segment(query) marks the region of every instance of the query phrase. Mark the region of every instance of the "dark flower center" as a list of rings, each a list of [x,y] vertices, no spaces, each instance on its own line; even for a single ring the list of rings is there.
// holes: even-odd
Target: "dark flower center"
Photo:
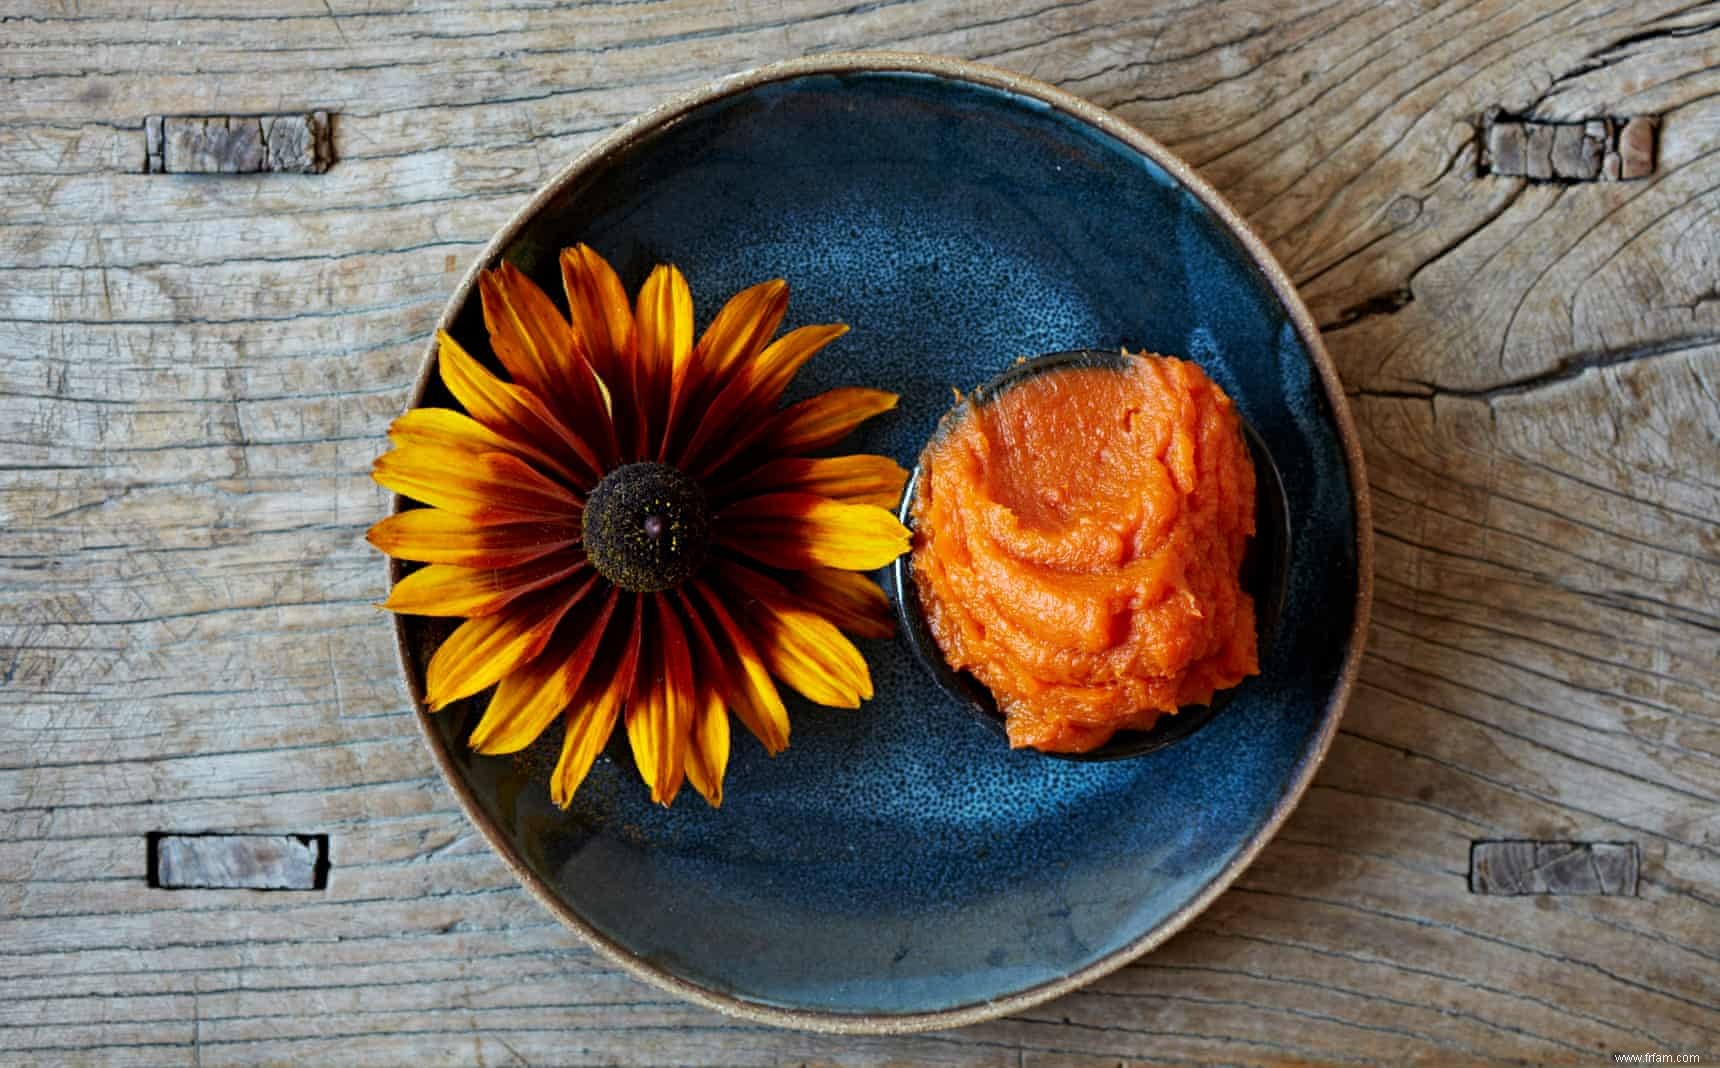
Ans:
[[[617,467],[603,478],[586,501],[582,520],[584,548],[591,565],[614,585],[632,592],[655,592],[675,587],[690,577],[704,560],[709,535],[710,513],[705,493],[694,480],[675,467],[657,462],[640,462]]]

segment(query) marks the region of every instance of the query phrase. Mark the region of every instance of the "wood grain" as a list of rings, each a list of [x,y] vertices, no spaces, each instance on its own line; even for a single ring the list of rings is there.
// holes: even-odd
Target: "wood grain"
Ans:
[[[218,1064],[243,1062],[996,1064],[1593,1063],[1617,1050],[1720,1054],[1720,116],[1720,5],[1682,0],[1349,0],[1132,3],[1127,0],[810,0],[545,4],[311,0],[268,5],[48,0],[0,17],[0,682],[0,1054],[10,1063]],[[1040,1010],[959,1032],[865,1040],[770,1032],[689,1007],[623,976],[546,917],[476,838],[433,773],[395,680],[379,563],[360,536],[386,505],[366,474],[445,294],[484,240],[535,186],[594,139],[670,94],[772,59],[853,47],[918,49],[981,59],[1042,77],[1121,113],[1197,166],[1266,237],[1322,323],[1364,434],[1379,531],[1376,618],[1360,690],[1321,777],[1278,839],[1194,927],[1139,964]],[[144,176],[140,132],[148,116],[300,113],[332,110],[337,165],[323,175]],[[1479,123],[1493,108],[1546,123],[1660,115],[1656,173],[1641,180],[1563,185],[1476,176]],[[148,891],[143,835],[164,829],[329,834],[332,869],[322,892]],[[1639,896],[1483,896],[1466,885],[1473,840],[1636,841]]]

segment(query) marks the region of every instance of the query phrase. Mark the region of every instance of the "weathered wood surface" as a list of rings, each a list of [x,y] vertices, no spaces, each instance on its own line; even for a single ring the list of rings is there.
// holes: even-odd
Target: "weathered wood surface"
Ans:
[[[204,0],[23,2],[0,13],[0,802],[0,1060],[14,1062],[961,1063],[1597,1062],[1612,1051],[1720,1054],[1720,4],[1676,0],[1316,0],[1142,4],[1124,0],[807,0],[484,5],[307,0],[255,7]],[[437,309],[469,257],[533,187],[593,139],[669,94],[758,63],[814,51],[885,47],[978,57],[1045,78],[1122,113],[1190,160],[1254,223],[1295,277],[1326,332],[1365,437],[1379,531],[1376,617],[1361,686],[1330,759],[1293,819],[1234,889],[1164,949],[1088,990],[1015,1018],[958,1032],[894,1039],[825,1038],[759,1030],[680,1003],[619,973],[547,918],[475,836],[434,773],[394,682],[390,631],[374,610],[384,572],[360,535],[386,503],[365,472],[405,394]],[[303,113],[332,111],[337,164],[323,175],[141,175],[146,116]],[[1478,176],[1478,126],[1491,109],[1544,121],[1659,115],[1657,172],[1644,180],[1563,184]],[[144,835],[159,830],[330,834],[327,889],[305,893],[146,889]],[[1636,842],[1642,868],[1637,896],[1478,896],[1466,883],[1474,840]]]

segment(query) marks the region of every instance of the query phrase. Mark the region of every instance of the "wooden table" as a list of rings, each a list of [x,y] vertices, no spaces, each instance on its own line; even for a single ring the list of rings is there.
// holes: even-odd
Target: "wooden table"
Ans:
[[[912,1063],[1606,1061],[1612,1052],[1720,1055],[1720,4],[1664,0],[1201,1],[653,0],[583,5],[322,0],[251,6],[204,0],[8,0],[0,12],[0,779],[0,1061],[14,1062]],[[548,919],[476,836],[435,774],[396,681],[379,558],[360,537],[386,504],[366,472],[406,394],[439,306],[473,253],[535,186],[601,134],[676,92],[775,58],[857,47],[949,52],[1034,74],[1115,110],[1188,159],[1265,236],[1322,324],[1364,437],[1378,528],[1377,594],[1368,658],[1339,740],[1302,807],[1232,891],[1164,949],[1087,990],[1018,1017],[957,1032],[870,1040],[771,1032],[687,1006],[622,974]],[[150,834],[205,831],[326,835],[326,886],[306,892],[151,889]],[[269,137],[230,123],[227,166],[315,166],[312,111],[331,113],[333,165],[322,174],[146,175],[146,119],[187,115],[297,115]],[[1471,874],[1471,849],[1492,840],[1625,844],[1617,851],[1525,846],[1528,865]],[[1638,180],[1535,180],[1492,172],[1580,166],[1625,149]],[[154,165],[178,172],[211,164],[170,118]],[[1487,129],[1518,116],[1544,123],[1619,118],[1578,132]],[[1621,144],[1630,117],[1658,117],[1657,144]]]

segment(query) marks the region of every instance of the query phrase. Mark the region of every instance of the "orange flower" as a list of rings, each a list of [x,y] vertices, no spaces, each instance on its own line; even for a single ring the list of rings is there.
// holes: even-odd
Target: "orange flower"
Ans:
[[[466,618],[434,654],[425,676],[431,710],[496,687],[468,743],[480,753],[509,754],[530,744],[559,717],[566,724],[562,752],[551,781],[552,800],[565,808],[620,720],[653,800],[669,805],[685,779],[717,806],[730,750],[729,711],[773,754],[788,746],[789,722],[773,676],[816,703],[853,708],[873,693],[867,664],[846,635],[881,637],[891,632],[886,598],[861,572],[883,567],[909,548],[909,534],[887,509],[901,493],[906,471],[883,456],[807,457],[896,403],[894,394],[864,389],[837,389],[778,411],[778,398],[803,364],[848,328],[807,325],[772,340],[786,312],[788,287],[777,279],[734,295],[695,342],[691,293],[677,268],[658,265],[631,304],[614,270],[582,244],[561,254],[569,316],[519,270],[507,262],[479,278],[482,306],[493,352],[509,380],[500,379],[445,333],[439,334],[439,377],[465,412],[434,408],[409,410],[389,427],[393,448],[374,463],[375,481],[425,505],[379,521],[367,538],[389,556],[425,564],[395,585],[384,606],[397,612]]]

